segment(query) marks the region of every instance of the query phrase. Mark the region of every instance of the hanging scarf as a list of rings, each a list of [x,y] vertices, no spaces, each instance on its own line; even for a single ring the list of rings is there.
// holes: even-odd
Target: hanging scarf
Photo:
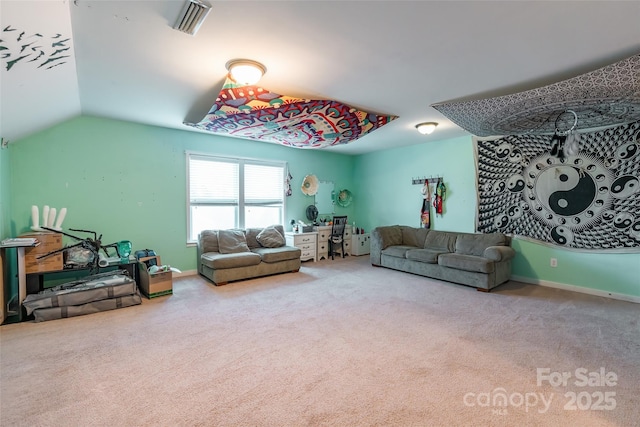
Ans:
[[[421,191],[423,195],[423,202],[421,210],[421,226],[428,229],[430,228],[430,191],[429,187],[428,180],[425,180],[424,186]]]
[[[287,167],[287,171],[286,172],[287,176],[285,180],[285,192],[286,196],[291,196],[292,194],[291,182],[293,178],[288,169],[288,165]]]
[[[443,202],[445,198],[446,194],[446,188],[442,179],[443,178],[439,178],[437,183],[435,187],[433,203],[436,213],[436,214],[443,215]]]

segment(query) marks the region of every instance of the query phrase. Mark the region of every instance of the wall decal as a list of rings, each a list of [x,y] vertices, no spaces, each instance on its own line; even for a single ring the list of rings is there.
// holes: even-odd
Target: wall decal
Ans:
[[[640,120],[629,124],[583,133],[576,133],[578,152],[569,155],[552,154],[552,135],[513,135],[491,140],[475,140],[478,180],[478,205],[477,230],[486,233],[498,231],[529,238],[548,244],[571,249],[619,252],[640,252]]]
[[[71,38],[65,38],[61,33],[54,36],[45,36],[39,33],[28,34],[10,26],[3,27],[0,37],[0,56],[2,59],[4,68],[9,71],[18,64],[32,63],[38,68],[49,69],[66,63],[65,58],[71,57]]]
[[[640,54],[585,74],[547,86],[503,96],[470,101],[437,103],[432,106],[462,128],[477,136],[489,136],[531,134],[546,134],[554,132],[554,120],[562,111],[574,110],[578,117],[578,131],[600,127],[618,125],[640,119]]]
[[[320,148],[349,143],[383,126],[398,116],[379,115],[359,110],[337,101],[300,99],[271,92],[259,86],[236,85],[231,79],[227,78],[223,87],[209,113],[198,123],[184,123],[190,126],[218,134],[280,144],[298,148]]]

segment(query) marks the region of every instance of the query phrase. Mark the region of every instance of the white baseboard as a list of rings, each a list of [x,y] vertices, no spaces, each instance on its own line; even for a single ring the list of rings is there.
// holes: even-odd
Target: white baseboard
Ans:
[[[630,295],[611,292],[561,283],[537,279],[530,278],[522,276],[515,276],[515,275],[510,278],[515,281],[560,289],[592,295],[614,299],[626,301],[640,304],[640,297]]]

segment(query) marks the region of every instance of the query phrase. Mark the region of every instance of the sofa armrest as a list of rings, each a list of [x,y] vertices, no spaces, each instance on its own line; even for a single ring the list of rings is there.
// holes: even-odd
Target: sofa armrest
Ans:
[[[508,246],[490,246],[485,249],[483,256],[488,259],[495,261],[506,261],[514,258],[515,254],[515,250]]]
[[[382,226],[374,228],[371,232],[370,247],[370,257],[372,265],[381,265],[381,251],[390,246],[402,244],[402,232],[400,226],[394,225],[396,226]]]
[[[199,235],[198,237],[196,246],[197,256],[197,262],[196,260],[197,265],[197,269],[198,273],[202,273],[202,260],[201,256],[203,253],[200,237]]]
[[[370,260],[372,265],[381,265],[381,252],[383,248],[382,246],[383,242],[381,235],[377,227],[371,231],[370,236]]]

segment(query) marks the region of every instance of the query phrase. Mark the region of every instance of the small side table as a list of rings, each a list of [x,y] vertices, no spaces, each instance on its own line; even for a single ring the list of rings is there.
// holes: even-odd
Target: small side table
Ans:
[[[370,254],[370,236],[369,232],[364,234],[354,234],[352,237],[352,249],[351,251],[353,255],[358,256],[363,255]]]

